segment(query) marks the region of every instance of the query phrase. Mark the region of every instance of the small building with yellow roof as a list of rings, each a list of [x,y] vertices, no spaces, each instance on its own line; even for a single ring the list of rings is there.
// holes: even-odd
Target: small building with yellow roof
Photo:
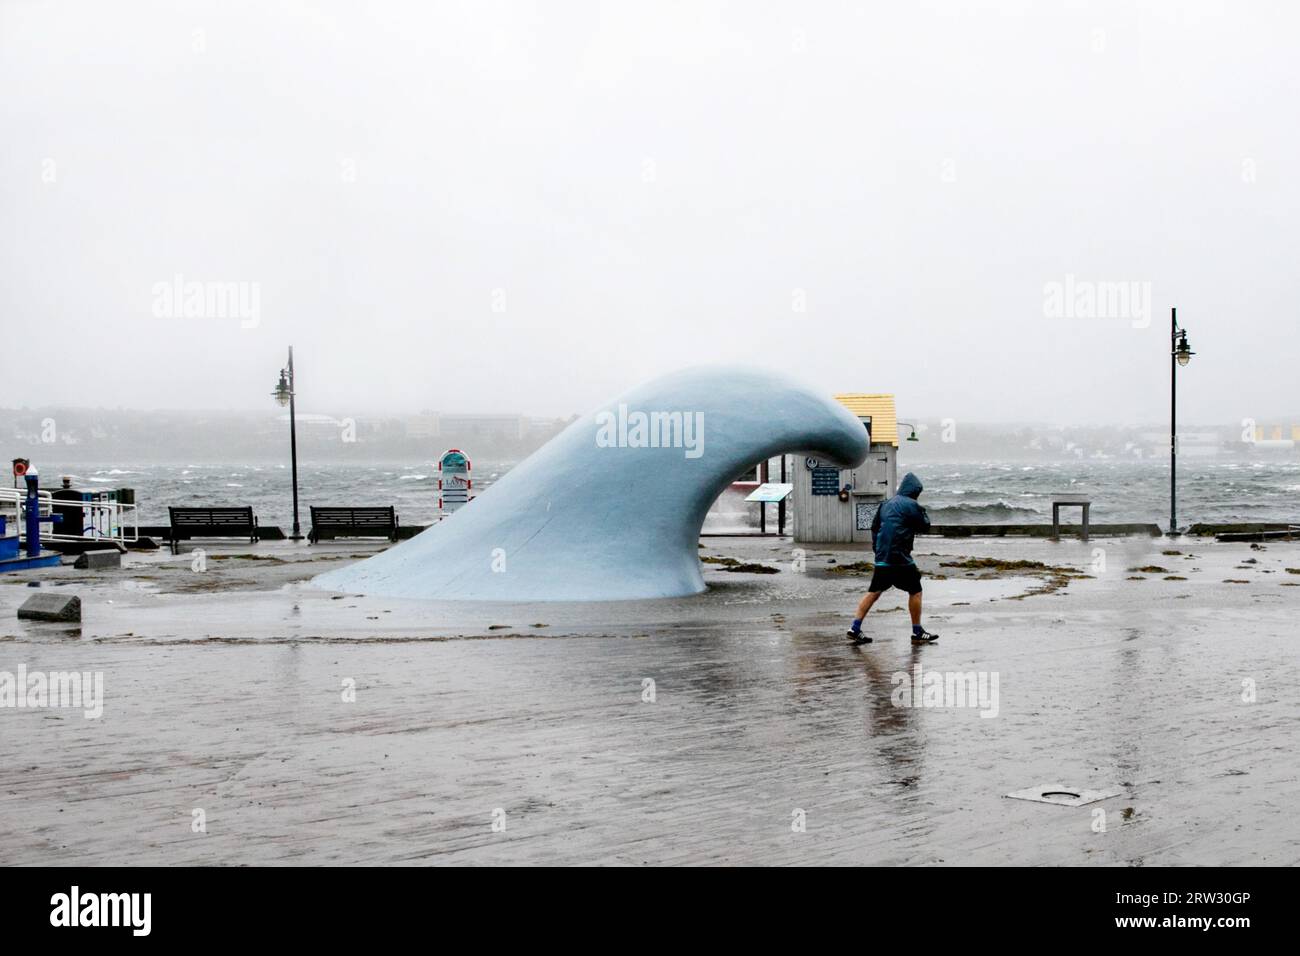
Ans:
[[[856,468],[842,469],[833,464],[808,457],[795,462],[793,481],[794,537],[797,542],[851,543],[871,541],[871,525],[877,506],[894,493],[897,483],[898,426],[894,395],[881,393],[841,393],[833,396],[862,422],[871,437],[870,453],[866,462]]]

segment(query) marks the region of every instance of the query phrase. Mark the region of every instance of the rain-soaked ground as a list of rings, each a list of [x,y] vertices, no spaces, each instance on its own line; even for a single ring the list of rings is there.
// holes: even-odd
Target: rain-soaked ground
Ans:
[[[914,648],[902,596],[891,591],[867,621],[876,643],[849,648],[842,633],[867,576],[833,570],[864,557],[859,549],[807,548],[776,539],[704,538],[708,592],[688,599],[598,604],[469,605],[363,598],[313,590],[301,582],[323,569],[373,550],[371,544],[208,546],[204,571],[190,554],[129,555],[122,570],[82,572],[67,567],[0,578],[0,864],[480,863],[1293,864],[1300,861],[1300,762],[1292,739],[1300,707],[1296,614],[1300,604],[1300,544],[1249,545],[1139,538],[1059,542],[1017,539],[921,539],[916,550],[926,579],[927,624],[941,642]],[[103,716],[88,720],[79,709],[3,706],[3,678],[31,672],[103,672]],[[16,619],[30,580],[81,595],[85,618],[79,630]],[[1079,808],[1005,799],[1007,793],[1040,784],[1119,791],[1117,796]],[[973,702],[926,691],[928,675],[972,676]],[[726,559],[774,567],[778,573],[728,572]],[[919,667],[922,693],[903,694]]]

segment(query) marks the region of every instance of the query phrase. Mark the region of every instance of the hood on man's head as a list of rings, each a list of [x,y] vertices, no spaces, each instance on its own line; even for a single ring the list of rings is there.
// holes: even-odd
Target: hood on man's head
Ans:
[[[908,472],[901,481],[898,490],[898,494],[916,499],[923,490],[923,486],[920,480],[912,473]]]

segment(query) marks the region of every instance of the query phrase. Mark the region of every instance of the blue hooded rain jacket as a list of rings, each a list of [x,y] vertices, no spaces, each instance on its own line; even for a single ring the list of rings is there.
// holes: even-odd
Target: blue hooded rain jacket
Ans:
[[[878,508],[872,523],[872,539],[876,566],[899,567],[914,565],[911,554],[915,532],[926,532],[931,526],[926,510],[916,500],[923,489],[922,482],[910,471],[904,477],[899,485],[897,494],[883,502]]]

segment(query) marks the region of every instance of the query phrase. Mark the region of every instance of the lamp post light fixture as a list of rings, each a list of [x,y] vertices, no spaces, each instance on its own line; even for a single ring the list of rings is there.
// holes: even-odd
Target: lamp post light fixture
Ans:
[[[280,370],[278,384],[271,394],[281,407],[289,407],[290,427],[292,482],[293,504],[293,525],[290,540],[298,541],[303,539],[300,529],[297,462],[296,449],[296,420],[293,353],[292,346],[289,346],[287,366]]]
[[[907,426],[911,432],[906,439],[906,441],[913,442],[919,442],[919,438],[917,435],[915,425],[907,422],[899,421],[895,423],[901,426]]]
[[[1177,368],[1186,366],[1193,354],[1187,340],[1187,331],[1179,327],[1176,318],[1176,308],[1171,308],[1171,421],[1170,514],[1169,535],[1178,535],[1176,516],[1176,467],[1177,445],[1176,416],[1176,398]]]
[[[286,370],[282,369],[280,372],[279,382],[275,390],[271,393],[281,407],[285,407],[289,405],[292,399],[292,392],[287,380]]]

